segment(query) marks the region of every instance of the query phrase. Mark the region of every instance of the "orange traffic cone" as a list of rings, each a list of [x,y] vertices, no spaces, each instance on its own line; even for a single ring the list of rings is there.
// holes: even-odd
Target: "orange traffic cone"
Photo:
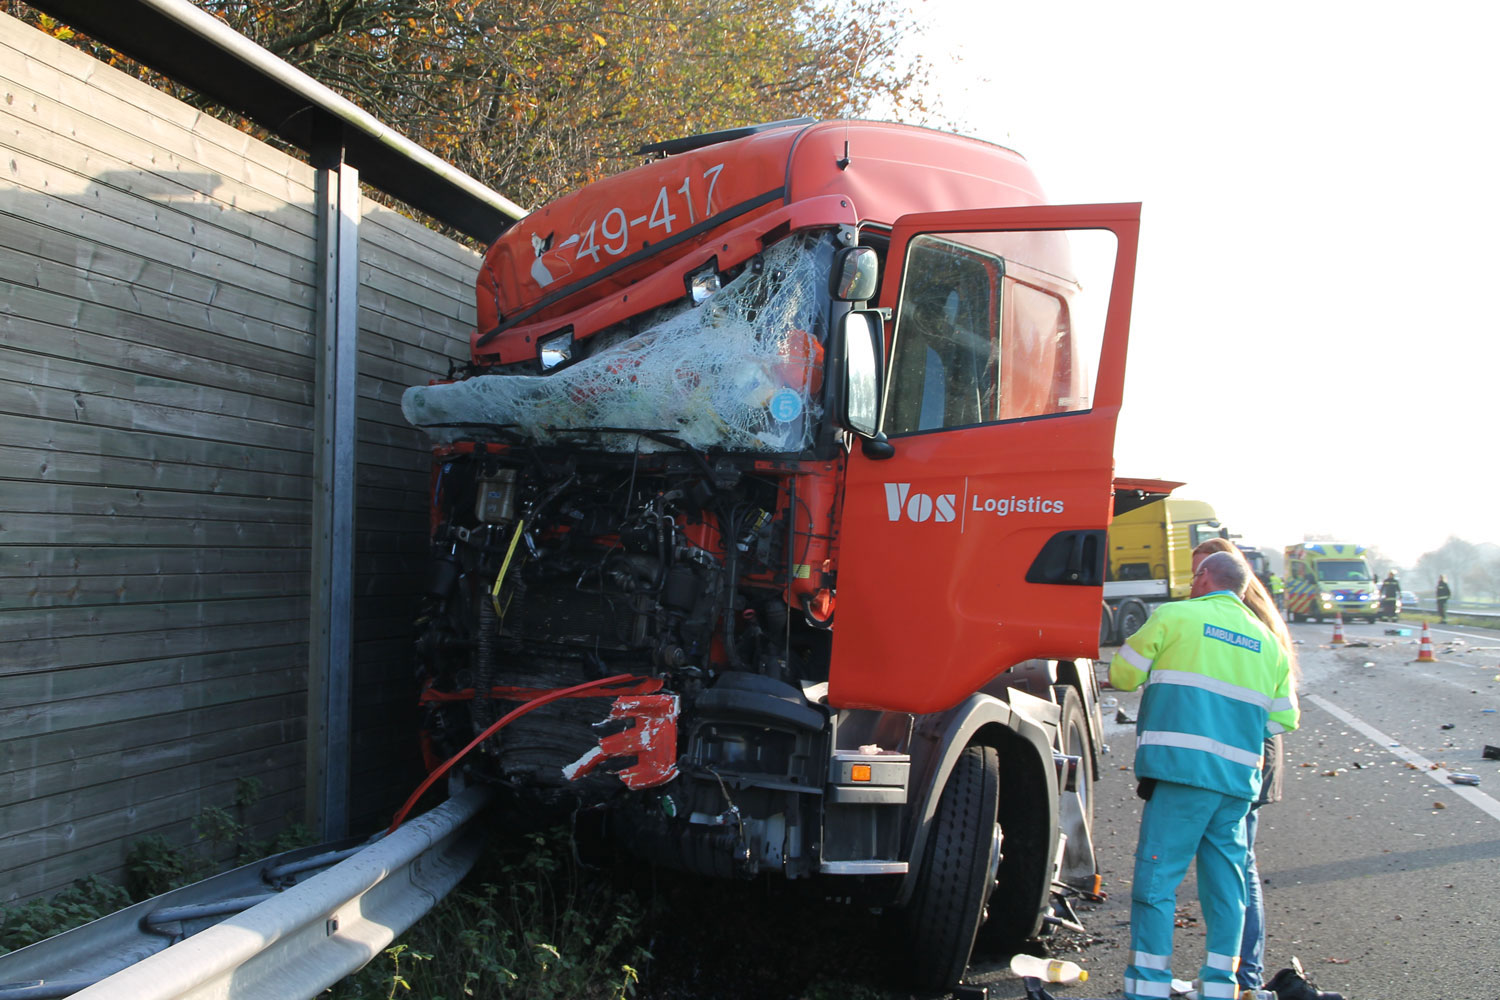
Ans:
[[[1419,654],[1415,662],[1437,662],[1433,649],[1428,623],[1424,621],[1419,646]]]
[[[1341,612],[1336,614],[1333,636],[1332,635],[1331,644],[1345,644],[1346,640],[1344,636]]]

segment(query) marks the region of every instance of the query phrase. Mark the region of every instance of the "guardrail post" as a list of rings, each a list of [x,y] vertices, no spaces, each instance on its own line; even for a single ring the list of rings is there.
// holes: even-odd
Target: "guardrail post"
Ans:
[[[315,415],[309,671],[308,675],[306,823],[326,841],[347,835],[349,807],[352,673],[352,582],[354,565],[355,478],[360,192],[358,171],[347,163],[337,125],[326,123],[323,129],[326,139],[311,156],[317,170],[318,282]]]

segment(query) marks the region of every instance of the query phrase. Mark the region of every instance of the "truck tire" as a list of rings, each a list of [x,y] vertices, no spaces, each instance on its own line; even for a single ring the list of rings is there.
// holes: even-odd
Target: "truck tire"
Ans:
[[[999,758],[995,747],[971,745],[964,750],[945,784],[928,837],[914,895],[904,914],[906,937],[912,950],[914,986],[936,992],[949,990],[962,980],[994,881],[999,858],[996,832],[999,791]]]
[[[1115,639],[1114,616],[1109,604],[1102,601],[1099,641],[1101,647],[1111,644]]]
[[[1137,631],[1145,622],[1149,616],[1144,604],[1138,600],[1130,599],[1121,604],[1117,617],[1119,638],[1122,642]]]

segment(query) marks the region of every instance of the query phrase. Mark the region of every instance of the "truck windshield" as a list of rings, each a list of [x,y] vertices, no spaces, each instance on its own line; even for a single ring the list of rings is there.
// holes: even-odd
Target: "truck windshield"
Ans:
[[[1092,404],[1094,370],[1099,354],[1117,247],[1114,234],[1100,230],[928,233],[912,236],[903,266],[899,312],[896,318],[883,430],[890,435],[903,435],[1089,410]]]
[[[1219,521],[1202,522],[1189,525],[1190,547],[1195,548],[1202,542],[1212,538],[1223,537],[1223,529]]]
[[[1362,560],[1323,560],[1316,564],[1317,575],[1320,580],[1332,582],[1370,581],[1372,577],[1367,565]]]
[[[747,263],[735,278],[698,306],[677,305],[650,316],[641,332],[601,331],[585,359],[548,375],[504,374],[482,375],[458,382],[406,389],[401,403],[407,420],[444,442],[473,437],[485,427],[503,428],[543,444],[574,443],[615,451],[660,451],[678,442],[703,450],[794,453],[811,445],[820,410],[830,267],[835,246],[831,232],[804,232],[784,238]]]

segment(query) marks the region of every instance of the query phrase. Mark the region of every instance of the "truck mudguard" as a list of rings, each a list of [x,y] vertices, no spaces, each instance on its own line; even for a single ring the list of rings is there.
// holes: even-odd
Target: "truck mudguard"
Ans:
[[[1051,884],[1052,860],[1056,852],[1058,832],[1054,819],[1058,809],[1058,792],[1052,764],[1052,745],[1046,724],[989,694],[977,693],[952,710],[919,718],[915,736],[932,749],[913,756],[912,788],[921,792],[912,802],[908,849],[902,853],[912,863],[898,893],[897,906],[907,905],[915,889],[927,836],[948,777],[965,747],[974,743],[994,746],[1000,751],[1001,779],[1000,820],[1005,841],[1002,849],[1008,859],[1021,862],[1014,870],[1026,873],[1027,885],[1016,886],[1006,904],[1028,912],[1035,912],[1038,926]],[[1024,788],[1039,795],[1019,794]]]
[[[1080,696],[1089,733],[1091,746],[1096,748],[1103,745],[1102,719],[1100,715],[1100,691],[1097,677],[1090,660],[1065,660],[1031,659],[1012,667],[985,686],[984,691],[997,697],[1005,698],[1005,689],[1015,688],[1044,699],[1050,690],[1056,695],[1060,706],[1064,687],[1073,687]],[[1096,781],[1100,774],[1098,753],[1090,753],[1088,761]]]

